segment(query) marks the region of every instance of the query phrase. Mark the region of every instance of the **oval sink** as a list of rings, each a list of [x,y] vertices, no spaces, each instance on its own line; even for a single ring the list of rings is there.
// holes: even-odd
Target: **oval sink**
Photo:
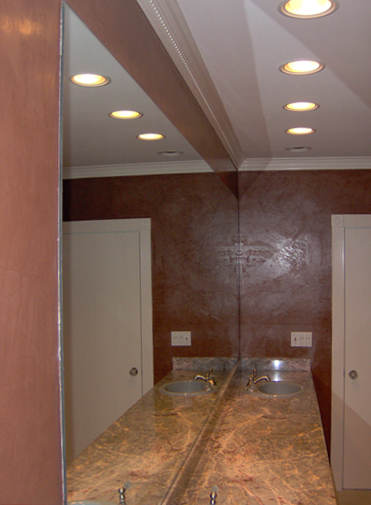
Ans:
[[[160,387],[160,391],[165,394],[172,396],[196,396],[205,394],[213,392],[217,389],[217,386],[212,386],[203,381],[199,380],[183,380],[181,381],[176,381],[165,384]]]
[[[289,397],[298,395],[304,391],[304,387],[299,384],[282,381],[271,381],[267,382],[261,382],[257,384],[252,388],[246,388],[245,391],[250,394],[258,396],[274,398],[275,397]]]
[[[80,500],[76,501],[71,501],[67,502],[67,505],[116,505],[112,502],[103,501],[97,500]]]

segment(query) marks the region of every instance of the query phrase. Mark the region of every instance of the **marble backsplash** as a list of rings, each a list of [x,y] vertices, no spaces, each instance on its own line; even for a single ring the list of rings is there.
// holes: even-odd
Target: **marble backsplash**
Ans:
[[[172,366],[173,370],[203,370],[206,372],[211,369],[216,370],[225,371],[231,371],[240,358],[234,357],[227,358],[223,357],[172,357]]]
[[[217,357],[188,357],[172,357],[173,370],[203,370],[208,371],[209,369],[226,371],[231,370],[239,360],[241,370],[255,369],[263,371],[302,371],[311,372],[311,359],[277,358],[242,357],[242,358],[233,357],[229,358]]]

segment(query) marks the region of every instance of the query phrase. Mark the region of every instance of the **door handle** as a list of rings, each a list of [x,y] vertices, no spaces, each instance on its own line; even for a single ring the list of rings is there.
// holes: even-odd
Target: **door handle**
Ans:
[[[129,375],[134,377],[135,376],[138,374],[138,369],[134,367],[132,367],[129,372]]]
[[[349,375],[350,378],[354,380],[356,380],[358,377],[358,375],[357,371],[353,370],[351,370],[348,375]]]

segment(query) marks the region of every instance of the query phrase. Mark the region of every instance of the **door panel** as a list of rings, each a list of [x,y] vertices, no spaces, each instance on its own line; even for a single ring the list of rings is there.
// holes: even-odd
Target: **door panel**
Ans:
[[[70,461],[139,399],[142,395],[142,351],[141,278],[140,231],[118,231],[107,222],[107,231],[103,222],[98,222],[95,231],[93,222],[86,222],[86,232],[82,222],[74,229],[74,223],[68,223],[69,231],[64,233],[63,248],[63,305],[65,372],[65,404],[67,461]],[[137,376],[129,373],[132,368],[139,370]]]
[[[371,489],[371,368],[370,364],[371,356],[371,228],[345,228],[345,374],[344,407],[344,464],[343,487],[355,489]],[[359,376],[353,379],[348,374],[354,370]]]

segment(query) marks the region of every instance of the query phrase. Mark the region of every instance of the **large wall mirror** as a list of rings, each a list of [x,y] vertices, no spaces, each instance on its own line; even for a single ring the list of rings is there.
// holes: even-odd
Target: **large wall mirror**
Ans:
[[[94,9],[86,0],[71,0],[64,8],[63,97],[63,162],[65,177],[65,221],[113,220],[122,217],[152,218],[153,263],[154,338],[155,382],[167,372],[171,350],[162,336],[171,326],[179,323],[179,313],[167,302],[168,313],[162,312],[167,290],[174,292],[171,279],[164,281],[159,272],[157,256],[167,263],[170,278],[183,275],[184,265],[176,263],[182,255],[189,271],[181,281],[196,286],[205,282],[205,271],[209,277],[209,293],[224,291],[206,310],[212,316],[218,312],[220,335],[211,342],[216,329],[210,321],[201,321],[198,308],[205,305],[204,294],[196,293],[186,302],[188,306],[184,318],[197,314],[196,322],[204,333],[189,355],[209,355],[230,356],[238,354],[238,302],[237,255],[238,219],[237,200],[233,192],[236,187],[236,173],[223,148],[182,82],[181,78],[166,56],[161,69],[150,69],[148,60],[155,66],[154,54],[158,50],[142,31],[141,46],[134,57],[121,35],[126,29],[118,20],[126,21],[128,30],[133,32],[129,16],[139,17],[150,34],[152,29],[135,1],[117,5],[108,14],[105,2],[94,1]],[[80,86],[70,81],[71,75],[95,72],[109,78],[109,83],[99,87]],[[134,193],[142,191],[137,200],[128,198],[128,210],[117,203],[112,206],[113,193],[126,184],[122,175],[134,175],[126,192]],[[110,117],[110,113],[119,110],[134,110],[143,114],[140,119],[125,120]],[[136,137],[141,133],[161,133],[166,137],[156,142],[141,141]],[[172,237],[178,243],[172,256],[161,249]],[[67,440],[67,465],[79,452],[81,447],[75,450]],[[150,195],[162,190],[161,201],[169,199],[167,206],[159,210],[159,201]],[[181,216],[182,208],[175,210],[177,198],[182,199],[188,214]],[[173,97],[179,86],[183,103],[177,104]],[[67,388],[73,387],[70,370],[66,370]],[[152,82],[157,104],[148,95]],[[64,367],[71,367],[71,356],[66,354]],[[134,59],[147,52],[146,63]],[[69,412],[67,422],[67,438],[71,433]],[[172,73],[168,76],[163,70],[169,63]],[[174,230],[185,235],[181,244]],[[96,210],[106,198],[105,211]],[[157,172],[155,184],[148,176]],[[71,392],[66,390],[66,402],[70,401]],[[165,355],[167,361],[159,360],[159,354]],[[196,175],[187,179],[184,173]],[[187,108],[187,118],[181,111]],[[171,174],[177,172],[174,183]],[[130,48],[137,43],[131,40]]]

